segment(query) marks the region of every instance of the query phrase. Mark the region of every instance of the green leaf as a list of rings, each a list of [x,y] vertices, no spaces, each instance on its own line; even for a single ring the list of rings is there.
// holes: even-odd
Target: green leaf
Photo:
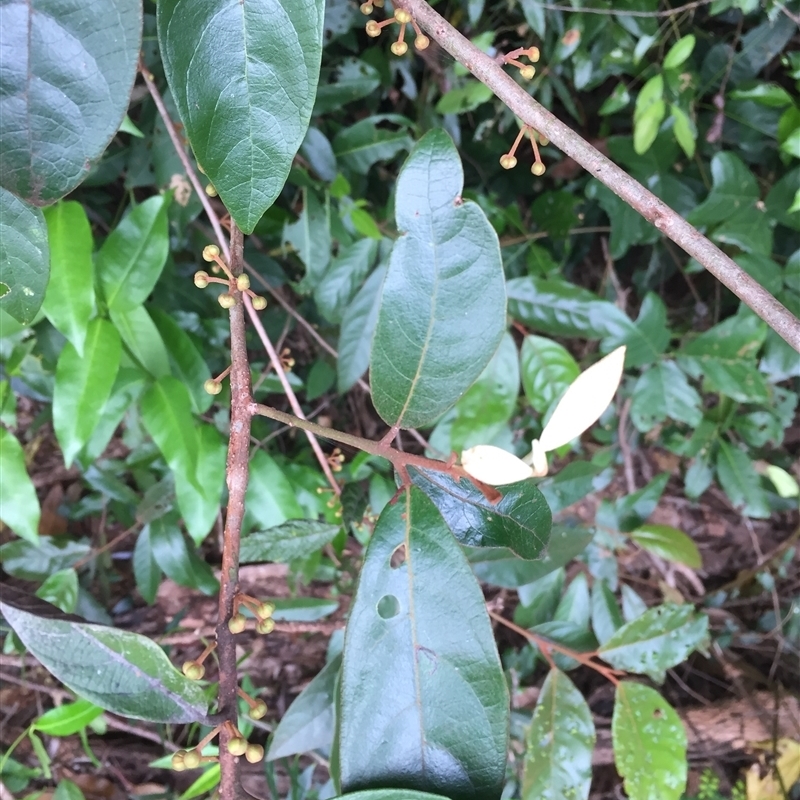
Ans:
[[[600,657],[617,669],[647,675],[657,682],[663,682],[666,670],[680,664],[695,650],[708,644],[708,618],[703,614],[697,615],[691,605],[664,604],[650,609],[634,620],[627,623],[599,648]]]
[[[539,800],[543,797],[580,799],[588,798],[592,775],[592,754],[595,742],[595,730],[591,712],[583,696],[565,674],[557,669],[551,669],[541,689],[527,736],[521,795],[522,800]]]
[[[0,186],[0,311],[6,312],[19,322],[26,325],[34,319],[42,304],[49,277],[50,261],[46,222],[42,212],[19,199]]]
[[[338,346],[339,357],[337,365],[338,379],[337,384],[339,393],[344,394],[355,384],[368,369],[373,334],[376,326],[380,307],[381,289],[388,267],[381,265],[371,274],[345,311],[341,322]]]
[[[146,524],[138,534],[133,554],[133,566],[137,589],[147,603],[151,605],[154,601],[161,581],[162,571],[155,559],[150,542],[150,527]]]
[[[362,60],[352,57],[345,57],[334,69],[326,70],[327,81],[321,80],[316,96],[313,113],[315,117],[325,114],[340,108],[345,104],[359,100],[369,95],[380,85],[381,79],[380,74],[376,68]]]
[[[165,0],[158,2],[158,35],[166,76],[195,155],[240,229],[249,234],[282,190],[294,158],[306,134],[314,102],[320,70],[324,3],[320,0],[254,0],[245,4],[232,0]]]
[[[378,241],[370,239],[361,239],[349,246],[341,248],[338,255],[331,263],[314,291],[314,299],[323,317],[333,323],[340,323],[347,307],[374,263],[378,252]]]
[[[679,800],[686,786],[687,774],[687,738],[683,724],[675,711],[657,691],[641,684],[625,681],[617,686],[612,722],[612,741],[617,770],[624,779],[625,789],[631,800]]]
[[[142,422],[173,473],[182,475],[200,491],[203,489],[197,483],[198,439],[196,424],[190,410],[191,403],[188,391],[182,383],[174,378],[167,376],[156,381],[141,398],[140,405]]]
[[[634,387],[630,411],[631,419],[638,430],[642,432],[648,432],[668,418],[696,427],[702,418],[701,397],[689,383],[684,372],[672,361],[660,361],[642,373]]]
[[[78,578],[75,569],[67,568],[50,575],[36,591],[36,596],[54,605],[61,610],[67,613],[71,613],[75,611],[78,602],[79,590]]]
[[[629,205],[596,179],[591,179],[587,185],[585,197],[597,201],[608,217],[612,228],[609,243],[610,256],[615,260],[622,258],[632,246],[640,244],[652,244],[660,238],[659,232]],[[646,155],[655,162],[654,151],[659,148],[651,148]],[[638,158],[638,154],[632,153],[634,158]],[[657,167],[657,162],[649,166]]]
[[[62,537],[44,536],[37,543],[28,540],[16,539],[0,546],[0,561],[8,574],[26,581],[44,581],[53,573],[69,567],[88,555],[90,548],[86,541],[76,541]],[[3,510],[8,506],[2,504]],[[0,482],[1,489],[4,482]]]
[[[605,644],[624,623],[616,598],[606,580],[596,580],[592,587],[591,602],[591,618],[592,628],[600,644]]]
[[[84,622],[78,617],[64,614],[49,604],[4,584],[0,589],[0,611],[29,651],[60,681],[76,694],[107,710],[124,716],[156,722],[193,722],[205,720],[207,705],[202,688],[187,679],[172,666],[161,648],[147,638],[135,633]]]
[[[290,520],[302,519],[305,515],[297,499],[295,490],[276,462],[262,450],[258,450],[250,460],[250,472],[245,505],[246,509],[243,533],[253,528],[268,529]]]
[[[285,227],[283,241],[291,244],[306,268],[306,274],[302,286],[305,291],[315,288],[323,276],[330,260],[332,244],[331,237],[330,199],[326,196],[324,204],[320,202],[315,192],[307,187],[302,190],[303,202],[303,209],[297,221]]]
[[[641,489],[624,496],[614,501],[613,505],[607,501],[603,501],[597,512],[596,521],[599,525],[624,532],[630,531],[641,525],[654,511],[664,491],[670,477],[669,473],[661,473]]]
[[[682,65],[691,55],[694,49],[696,42],[696,38],[692,33],[679,39],[670,49],[664,59],[663,66],[664,70],[676,69]]]
[[[33,722],[34,729],[47,735],[62,737],[72,735],[82,730],[103,713],[103,709],[82,698],[74,702],[65,703],[44,713]]]
[[[670,108],[671,116],[673,120],[673,131],[677,140],[685,154],[690,160],[695,156],[697,132],[696,127],[690,117],[677,105],[671,103]]]
[[[38,530],[41,513],[39,502],[32,482],[27,471],[23,449],[12,433],[0,426],[0,473],[3,477],[0,481],[0,518],[16,534],[34,545],[39,541]]]
[[[712,188],[706,200],[694,209],[687,219],[694,225],[701,226],[713,225],[722,222],[743,211],[748,212],[752,211],[759,196],[759,189],[755,178],[743,161],[732,153],[727,151],[718,153],[713,158],[711,164]]]
[[[83,180],[117,131],[127,110],[140,50],[143,6],[136,0],[88,0],[72,6],[51,2],[37,4],[14,0],[3,4],[0,26],[0,49],[3,53],[2,77],[4,102],[0,125],[0,173],[3,187],[35,205],[47,205],[73,190]]]
[[[130,311],[144,302],[148,298],[160,276],[169,251],[168,212],[168,198],[164,196],[154,196],[132,209],[111,232],[98,252],[96,262],[97,275],[108,307],[120,311]]]
[[[588,628],[591,614],[591,602],[587,579],[585,573],[579,573],[571,582],[555,610],[553,621],[559,621],[570,622],[581,628]]]
[[[293,520],[265,530],[251,532],[241,540],[240,563],[248,563],[269,561],[286,563],[294,559],[308,557],[332,540],[340,530],[340,526],[314,520]]]
[[[791,94],[784,88],[777,84],[759,81],[747,87],[740,87],[728,93],[728,97],[734,100],[751,100],[766,106],[781,108],[793,104],[793,99]]]
[[[449,800],[445,796],[423,792],[412,791],[408,790],[386,789],[374,789],[343,794],[338,796],[337,800]]]
[[[379,787],[441,791],[454,800],[499,795],[504,781],[507,743],[508,694],[483,597],[467,563],[432,502],[413,486],[399,502],[384,508],[371,539],[350,614],[345,641],[339,703],[338,754],[342,786],[346,791]]]
[[[142,305],[127,311],[118,311],[110,308],[109,314],[111,321],[114,325],[128,350],[140,365],[155,378],[162,378],[170,375],[170,367],[169,356],[159,331],[147,311]]]
[[[611,481],[612,475],[602,467],[588,462],[580,461],[573,461],[555,475],[549,477],[539,482],[538,487],[544,496],[551,512],[555,514],[574,504],[590,493],[602,491]]]
[[[400,115],[387,114],[368,117],[340,131],[333,140],[332,144],[337,160],[358,174],[365,175],[374,164],[380,161],[389,161],[401,152],[410,150],[414,143],[408,132],[412,124],[410,120]],[[387,122],[398,127],[388,127]]]
[[[85,800],[85,796],[79,787],[74,783],[66,779],[59,780],[59,784],[51,800]]]
[[[219,585],[210,568],[187,543],[172,514],[155,520],[149,524],[149,539],[153,557],[158,565],[168,577],[180,585],[199,590],[208,595],[213,595],[218,591]]]
[[[534,410],[544,415],[581,372],[578,364],[566,348],[554,341],[540,336],[528,335],[523,341],[520,354],[522,381],[525,394]]]
[[[640,527],[630,533],[631,539],[645,549],[667,560],[685,565],[694,569],[699,569],[702,565],[702,560],[699,550],[693,540],[682,531],[671,526],[655,524],[649,524]]]
[[[716,463],[717,475],[721,486],[735,507],[748,517],[764,519],[770,517],[770,508],[766,494],[761,485],[761,480],[747,454],[724,440],[720,440]]]
[[[120,338],[115,328],[105,320],[95,319],[89,324],[82,358],[70,342],[66,343],[57,362],[52,409],[54,429],[62,450],[65,465],[69,467],[78,453],[90,439],[97,423],[97,419],[110,395],[118,372],[122,351]]]
[[[191,800],[201,795],[205,795],[213,790],[219,784],[221,777],[221,765],[219,763],[210,765],[179,797],[178,800]]]
[[[95,302],[92,257],[93,241],[90,225],[83,207],[75,201],[62,201],[54,206],[45,210],[44,215],[47,223],[50,252],[50,277],[43,303],[44,313],[56,329],[60,332],[73,344],[79,355],[83,356],[88,323],[95,311]]]
[[[281,719],[271,738],[265,760],[270,761],[318,749],[329,750],[333,743],[335,723],[335,694],[342,662],[341,656],[337,656],[330,661],[323,668],[295,699]]]
[[[647,152],[655,141],[662,123],[666,115],[667,106],[663,100],[657,100],[648,106],[634,121],[634,134],[633,139],[635,152],[640,155]]]
[[[437,102],[435,109],[438,114],[460,114],[475,110],[493,97],[493,92],[489,87],[479,81],[473,79],[468,81],[463,85],[449,90]]]
[[[279,621],[313,622],[324,618],[336,612],[340,606],[336,599],[330,599],[311,597],[296,597],[294,598],[267,598],[275,607],[272,618]]]
[[[398,178],[395,204],[397,225],[403,235],[395,242],[381,296],[381,305],[373,341],[370,366],[373,401],[380,416],[389,424],[411,428],[430,424],[456,402],[482,372],[496,350],[506,326],[505,284],[497,235],[477,204],[460,199],[464,178],[458,153],[450,137],[438,128],[425,135],[411,153]]]
[[[490,501],[467,479],[456,480],[445,473],[409,468],[409,474],[414,484],[423,491],[435,505],[453,535],[462,544],[478,548],[507,548],[521,558],[532,560],[542,556],[550,537],[551,515],[546,502],[533,482],[529,480],[498,487],[500,498],[495,502]]]

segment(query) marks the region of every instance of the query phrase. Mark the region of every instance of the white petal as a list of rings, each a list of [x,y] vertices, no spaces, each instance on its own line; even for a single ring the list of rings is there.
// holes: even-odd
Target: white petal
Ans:
[[[546,452],[543,448],[539,440],[533,440],[530,461],[532,465],[533,475],[536,477],[543,477],[547,475],[549,470],[547,461]]]
[[[463,468],[469,475],[486,484],[496,486],[517,482],[532,477],[532,468],[512,454],[498,447],[489,445],[479,445],[463,451],[461,458],[461,464]]]
[[[575,439],[597,421],[612,401],[622,377],[626,347],[621,346],[581,373],[569,387],[558,404],[540,438],[541,447],[547,452],[551,451]]]

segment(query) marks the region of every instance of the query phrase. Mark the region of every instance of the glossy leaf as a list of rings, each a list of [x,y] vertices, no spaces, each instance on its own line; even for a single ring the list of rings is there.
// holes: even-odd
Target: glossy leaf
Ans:
[[[172,514],[149,523],[149,540],[154,560],[167,576],[180,585],[199,590],[208,595],[213,595],[218,591],[219,585],[210,568],[197,554],[192,548],[188,547],[183,535]]]
[[[770,517],[770,509],[766,494],[761,485],[761,480],[755,469],[753,463],[745,452],[721,439],[716,462],[718,481],[735,507],[739,508],[745,515],[753,518],[764,519]]]
[[[268,529],[252,532],[241,540],[240,563],[248,563],[268,561],[286,563],[294,559],[308,557],[332,540],[340,530],[340,526],[314,520],[302,520],[296,519]]]
[[[349,246],[341,249],[338,255],[331,263],[314,291],[314,298],[321,313],[329,322],[340,323],[345,310],[372,267],[378,252],[378,242],[371,239],[361,239]]]
[[[407,428],[430,424],[456,402],[482,372],[496,350],[505,329],[505,284],[497,236],[478,205],[461,199],[463,176],[460,159],[451,138],[438,128],[426,134],[410,154],[397,180],[395,207],[397,224],[402,234],[395,243],[381,295],[381,304],[373,341],[370,366],[373,401],[380,416],[389,424]]]
[[[7,313],[21,324],[28,324],[34,319],[43,301],[48,282],[50,265],[47,226],[42,212],[22,201],[0,186],[0,310]]]
[[[72,735],[82,730],[103,713],[103,709],[83,699],[69,703],[65,703],[44,713],[33,722],[35,730],[48,735],[62,737]]]
[[[95,311],[94,279],[92,258],[93,242],[91,229],[86,213],[80,203],[73,201],[62,201],[43,212],[47,223],[50,252],[50,277],[43,303],[44,313],[53,325],[58,330],[73,344],[79,355],[83,355],[88,323]]]
[[[630,533],[631,539],[645,549],[669,561],[683,564],[694,569],[699,569],[702,565],[701,555],[694,541],[682,531],[671,526],[655,524],[649,524],[640,527]]]
[[[96,421],[111,393],[119,367],[122,350],[119,336],[115,328],[106,320],[96,319],[88,325],[83,356],[81,357],[71,343],[65,344],[57,363],[52,409],[54,429],[62,450],[65,465],[69,467],[78,453],[90,439],[95,428]]]
[[[188,680],[173,667],[160,647],[146,637],[135,633],[85,622],[78,617],[64,614],[51,605],[5,585],[0,590],[0,608],[5,618],[30,652],[61,682],[80,696],[105,709],[124,716],[156,722],[192,722],[205,720],[207,705],[203,691],[198,685]]]
[[[67,5],[51,0],[35,4],[14,0],[0,5],[0,74],[3,86],[3,112],[0,116],[0,173],[3,187],[35,205],[46,205],[75,189],[104,151],[126,115],[141,44],[142,6],[137,0],[93,0]]]
[[[138,306],[130,310],[124,311],[110,310],[110,318],[126,347],[141,366],[155,378],[163,378],[171,375],[169,356],[158,329],[146,309],[142,306]]]
[[[612,723],[612,738],[615,762],[619,773],[624,779],[625,789],[631,800],[679,800],[685,788],[687,777],[687,738],[683,724],[675,711],[656,690],[644,685],[624,680],[617,686]]]
[[[703,614],[696,614],[692,606],[686,605],[663,604],[649,610],[621,628],[599,648],[600,657],[616,668],[647,675],[657,682],[663,682],[666,670],[680,664],[695,650],[708,644],[708,618]]]
[[[455,799],[499,795],[504,781],[507,742],[508,694],[482,594],[464,558],[435,507],[421,491],[413,487],[396,504],[385,507],[371,539],[350,614],[344,646],[337,742],[342,787],[347,791],[377,787],[441,791]]]
[[[697,391],[690,385],[684,372],[672,361],[663,361],[653,365],[641,374],[634,387],[630,412],[632,421],[640,431],[647,432],[668,418],[696,427],[702,417],[701,398]]]
[[[111,232],[98,252],[96,260],[97,275],[108,307],[120,311],[129,311],[142,304],[152,292],[164,266],[169,250],[169,238],[167,213],[169,202],[166,196],[154,196],[133,208]]]
[[[527,736],[521,795],[522,800],[539,800],[543,797],[581,799],[588,798],[592,775],[592,754],[595,742],[595,730],[591,712],[583,696],[565,674],[556,668],[549,672],[541,689]]]
[[[576,361],[563,345],[544,337],[529,335],[523,341],[520,354],[522,382],[525,394],[532,407],[543,416],[555,401],[579,375],[580,369]]]
[[[258,450],[250,461],[250,476],[246,496],[245,506],[246,510],[243,532],[251,530],[255,527],[262,529],[267,529],[281,524],[289,520],[301,519],[305,516],[296,496],[295,490],[276,462],[262,450]]]
[[[238,226],[246,233],[251,233],[264,212],[271,206],[283,188],[294,157],[304,139],[310,119],[319,78],[324,5],[322,0],[257,0],[245,4],[232,0],[166,0],[158,3],[158,32],[165,72],[194,153]]]
[[[412,469],[408,471],[412,480],[434,503],[451,532],[461,544],[481,548],[507,548],[521,558],[536,559],[542,556],[550,537],[551,515],[546,502],[533,482],[529,480],[504,486],[497,490],[501,496],[497,502],[491,502],[467,479],[455,480],[445,473]]]
[[[281,719],[272,735],[266,757],[268,761],[303,753],[317,749],[329,749],[333,743],[335,724],[335,693],[342,662],[341,656],[337,656],[327,663],[323,668],[295,699]]]
[[[37,544],[39,539],[38,530],[41,513],[39,502],[32,482],[27,470],[24,451],[16,438],[11,432],[0,426],[0,473],[3,477],[0,481],[0,519],[19,536],[33,544]]]

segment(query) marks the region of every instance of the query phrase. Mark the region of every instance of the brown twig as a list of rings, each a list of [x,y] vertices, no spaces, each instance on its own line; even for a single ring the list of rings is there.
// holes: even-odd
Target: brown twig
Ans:
[[[664,234],[683,248],[745,303],[796,350],[800,353],[800,321],[790,311],[716,246],[667,205],[562,122],[529,95],[495,60],[478,49],[423,0],[395,0],[395,7],[407,10],[435,41],[490,89],[522,122],[548,138],[556,146],[609,188]]]

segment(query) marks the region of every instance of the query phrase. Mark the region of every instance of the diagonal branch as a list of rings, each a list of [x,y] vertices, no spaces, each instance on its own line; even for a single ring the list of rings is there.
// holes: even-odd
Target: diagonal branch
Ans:
[[[743,270],[729,257],[678,214],[623,170],[602,154],[535,100],[503,70],[502,66],[471,43],[423,0],[395,0],[394,5],[409,12],[415,20],[435,41],[490,89],[524,123],[546,136],[556,146],[582,166],[701,264],[745,303],[796,350],[800,353],[800,321],[781,303]]]

